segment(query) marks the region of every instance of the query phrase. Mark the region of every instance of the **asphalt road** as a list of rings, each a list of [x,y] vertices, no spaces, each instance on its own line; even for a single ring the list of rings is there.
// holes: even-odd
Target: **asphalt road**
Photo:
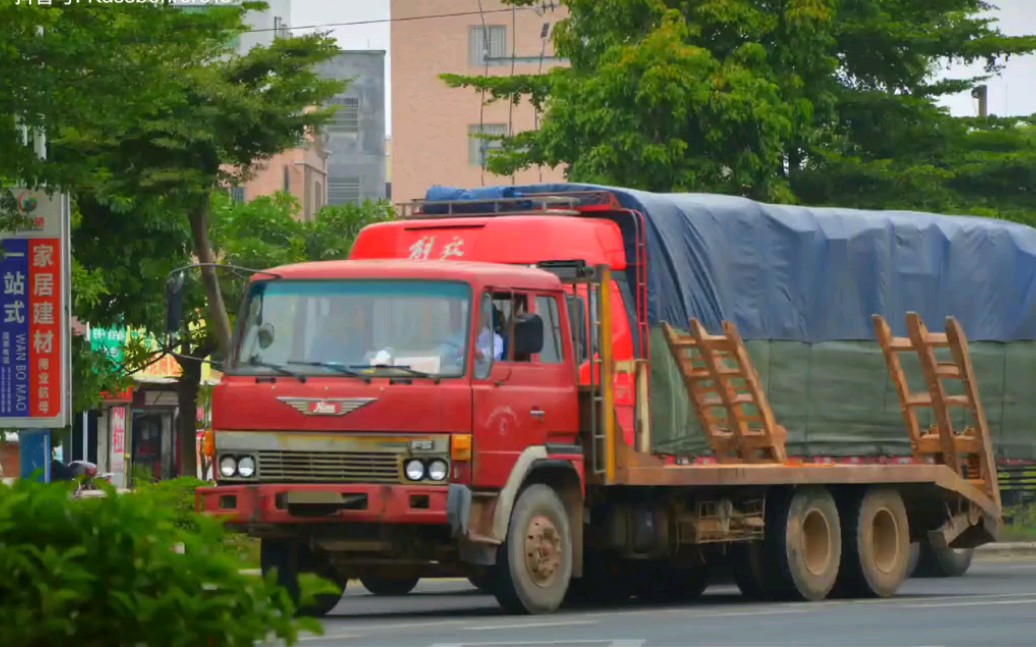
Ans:
[[[402,597],[374,597],[353,581],[339,606],[324,620],[325,636],[304,636],[302,647],[516,647],[523,645],[570,647],[1028,647],[1036,646],[1036,559],[976,562],[964,578],[945,580],[909,580],[896,599],[800,603],[749,603],[741,600],[733,586],[713,585],[697,603],[675,606],[648,606],[631,603],[618,607],[559,612],[548,616],[528,617],[503,615],[492,597],[480,595],[464,581],[425,580],[412,594]]]

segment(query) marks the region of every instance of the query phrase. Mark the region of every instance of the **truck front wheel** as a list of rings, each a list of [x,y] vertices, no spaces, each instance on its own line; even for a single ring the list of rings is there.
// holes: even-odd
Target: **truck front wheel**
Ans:
[[[910,545],[907,513],[901,495],[893,488],[871,487],[845,501],[842,518],[845,522],[845,540],[838,585],[840,592],[849,597],[888,597],[894,595],[907,577],[910,564]]]
[[[834,499],[828,490],[822,487],[797,488],[789,498],[786,494],[778,494],[772,503],[767,500],[766,541],[767,556],[773,568],[773,592],[776,597],[816,601],[825,599],[834,587],[838,576],[842,549],[842,538],[838,510]]]
[[[573,564],[573,552],[570,524],[564,505],[552,488],[541,484],[533,484],[520,493],[513,509],[505,543],[498,548],[496,578],[493,593],[502,607],[511,613],[536,614],[553,612],[562,604],[570,582]]]
[[[260,546],[260,560],[261,570],[264,577],[271,571],[275,570],[277,583],[286,590],[297,607],[300,601],[299,575],[303,573],[312,573],[327,580],[337,587],[337,593],[317,595],[310,605],[298,608],[298,612],[303,615],[319,617],[327,615],[341,600],[347,584],[347,579],[342,577],[329,563],[323,560],[308,547],[297,542],[278,539],[262,539]]]
[[[406,595],[412,591],[417,585],[420,579],[419,577],[399,578],[388,578],[372,576],[368,576],[360,579],[361,584],[371,593],[377,596],[399,596]]]

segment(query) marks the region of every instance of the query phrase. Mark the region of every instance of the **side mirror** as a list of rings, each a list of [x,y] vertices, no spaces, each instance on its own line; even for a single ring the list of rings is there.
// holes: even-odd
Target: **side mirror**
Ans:
[[[533,355],[541,352],[544,344],[544,330],[542,318],[537,314],[523,313],[517,317],[514,323],[514,353],[515,357]]]
[[[178,272],[168,279],[166,287],[166,320],[165,325],[167,333],[172,334],[179,332],[183,325],[184,293],[185,280],[183,272]]]
[[[257,341],[260,348],[265,350],[274,342],[275,330],[273,324],[268,322],[261,325],[257,332]]]

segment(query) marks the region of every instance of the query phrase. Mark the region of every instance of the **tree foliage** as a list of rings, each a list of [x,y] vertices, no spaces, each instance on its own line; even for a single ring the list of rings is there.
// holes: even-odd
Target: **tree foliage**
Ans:
[[[12,647],[30,647],[68,644],[171,647],[253,645],[274,637],[295,645],[301,630],[323,633],[316,621],[293,619],[295,608],[288,593],[273,582],[241,573],[239,560],[225,550],[223,529],[218,521],[172,504],[183,497],[171,497],[169,492],[148,490],[120,496],[108,487],[107,497],[73,500],[68,485],[45,485],[23,478],[12,486],[0,485],[0,565],[5,575],[0,581],[0,643]],[[329,589],[327,584],[307,576],[301,604]]]
[[[112,6],[0,7],[4,29],[0,43],[0,181],[71,192],[77,213],[73,226],[74,269],[74,314],[82,321],[102,326],[142,328],[159,334],[163,329],[165,279],[170,271],[195,259],[216,261],[209,230],[209,200],[215,189],[247,179],[254,164],[300,143],[331,115],[322,105],[345,84],[319,78],[314,66],[339,53],[333,40],[322,34],[283,38],[239,56],[230,49],[234,39],[248,29],[242,12],[264,8],[266,3],[248,2],[239,7],[210,7],[202,11],[182,11],[164,4],[143,3]],[[195,359],[228,342],[229,320],[220,286],[210,271],[204,286],[192,285],[188,298],[193,323],[207,322],[179,340],[186,394],[196,388],[201,366]],[[125,367],[117,367],[76,339],[76,407],[96,405],[100,390],[113,390],[125,382],[125,369],[132,371],[152,359],[144,348],[131,348]],[[19,126],[46,127],[48,159],[42,160],[21,142]],[[181,430],[187,458],[193,457],[193,421],[184,417],[191,428]]]
[[[994,7],[979,0],[563,0],[570,14],[554,28],[555,51],[571,65],[542,74],[507,77],[441,75],[447,85],[485,91],[492,102],[529,100],[543,111],[540,128],[503,138],[503,147],[489,158],[489,170],[504,175],[533,165],[564,166],[569,179],[664,191],[701,191],[729,193],[768,200],[880,208],[893,207],[985,213],[1025,220],[1036,208],[1025,182],[1033,174],[1032,135],[1024,120],[954,118],[936,104],[943,96],[967,90],[1001,70],[1009,56],[1036,51],[1036,36],[1006,37],[985,14]],[[985,74],[973,78],[939,79],[944,64],[984,62]]]

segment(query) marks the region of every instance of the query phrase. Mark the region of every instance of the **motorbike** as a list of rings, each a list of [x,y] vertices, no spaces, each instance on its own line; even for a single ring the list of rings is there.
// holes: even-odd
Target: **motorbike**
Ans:
[[[101,481],[112,483],[113,473],[98,473],[97,465],[91,462],[83,460],[73,460],[66,464],[55,459],[51,463],[51,482],[76,481],[77,485],[72,498],[82,498],[88,496],[104,496],[104,492],[98,488],[97,484]]]

